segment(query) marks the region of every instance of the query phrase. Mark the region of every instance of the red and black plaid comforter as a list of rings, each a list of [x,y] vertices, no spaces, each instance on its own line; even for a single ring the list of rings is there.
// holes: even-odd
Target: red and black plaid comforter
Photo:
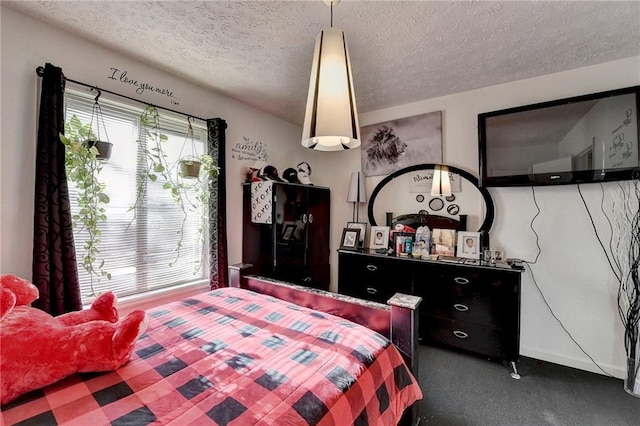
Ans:
[[[348,321],[246,290],[226,288],[163,306],[149,313],[150,323],[147,331],[140,339],[130,362],[115,372],[95,374],[77,374],[39,391],[33,392],[4,407],[2,414],[4,423],[93,425],[144,425],[148,424],[199,425],[347,425],[396,425],[405,408],[423,395],[393,344],[381,335]]]

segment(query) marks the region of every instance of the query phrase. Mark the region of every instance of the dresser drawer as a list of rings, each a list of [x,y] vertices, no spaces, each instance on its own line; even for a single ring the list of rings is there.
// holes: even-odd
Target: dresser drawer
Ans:
[[[384,303],[397,292],[411,294],[412,287],[411,282],[411,270],[407,268],[402,268],[402,264],[398,264],[391,259],[362,256],[355,254],[339,253],[339,293],[374,301]]]
[[[422,297],[425,301],[422,306],[421,313],[434,316],[475,323],[504,330],[517,330],[519,317],[519,275],[498,271],[484,270],[480,268],[450,268],[448,264],[428,269],[424,268],[423,272],[431,272],[427,274],[421,274],[414,278],[414,292]]]
[[[421,315],[419,322],[423,342],[443,344],[449,346],[486,355],[486,356],[509,360],[517,359],[519,355],[519,340],[517,332],[507,332],[476,324],[423,315]]]

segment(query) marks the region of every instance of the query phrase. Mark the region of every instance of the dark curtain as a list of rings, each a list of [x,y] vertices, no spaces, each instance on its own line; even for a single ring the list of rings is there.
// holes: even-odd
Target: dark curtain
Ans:
[[[225,131],[227,127],[225,120],[218,118],[207,120],[208,136],[208,152],[212,157],[214,161],[220,168],[220,173],[213,185],[209,205],[209,235],[210,245],[209,249],[210,261],[210,285],[211,289],[228,286],[228,268],[226,221],[226,186],[225,147]]]
[[[82,308],[76,259],[73,236],[69,196],[65,168],[65,147],[59,139],[59,133],[64,132],[64,76],[61,69],[47,63],[44,69],[39,68],[38,72],[42,77],[42,83],[39,116],[36,162],[32,280],[39,290],[40,296],[32,305],[53,315],[57,315]]]

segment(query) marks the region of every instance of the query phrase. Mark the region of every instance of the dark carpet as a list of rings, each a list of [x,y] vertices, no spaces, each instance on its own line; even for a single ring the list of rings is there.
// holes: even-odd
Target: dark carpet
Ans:
[[[622,380],[525,357],[520,357],[517,367],[521,377],[519,381],[510,377],[511,369],[506,362],[489,361],[481,357],[432,346],[420,345],[420,383],[425,397],[419,404],[420,425],[454,425],[458,426],[491,425],[618,426],[640,426],[640,399],[625,393]]]

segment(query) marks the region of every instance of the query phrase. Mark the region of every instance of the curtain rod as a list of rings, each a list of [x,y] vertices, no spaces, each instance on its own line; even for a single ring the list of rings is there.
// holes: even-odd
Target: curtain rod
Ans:
[[[121,94],[108,90],[100,88],[96,86],[70,79],[63,75],[64,80],[75,84],[89,88],[96,91],[108,93],[117,96],[136,102],[140,103],[145,104],[152,107],[161,109],[192,118],[200,120],[205,122],[208,120],[189,114],[188,114],[168,108],[149,103]],[[38,66],[36,69],[36,74],[40,77],[42,77],[44,73],[44,67]]]

